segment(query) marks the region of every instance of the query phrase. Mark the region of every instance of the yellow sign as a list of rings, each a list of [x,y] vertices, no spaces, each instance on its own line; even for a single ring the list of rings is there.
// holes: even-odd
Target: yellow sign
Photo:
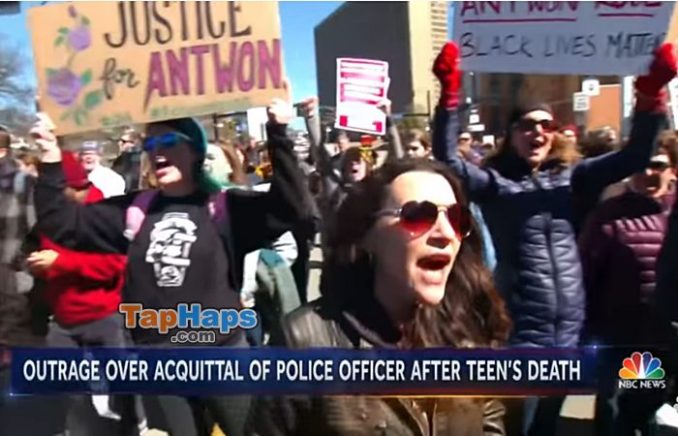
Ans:
[[[277,1],[257,2],[162,1],[158,2],[82,2],[62,3],[29,9],[29,22],[32,32],[34,56],[39,86],[41,108],[52,117],[60,135],[136,123],[142,123],[182,117],[236,111],[268,104],[273,97],[285,97],[278,6]]]

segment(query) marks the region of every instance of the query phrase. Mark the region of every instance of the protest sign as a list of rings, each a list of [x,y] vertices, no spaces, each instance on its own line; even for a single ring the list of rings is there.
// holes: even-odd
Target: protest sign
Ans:
[[[465,1],[457,4],[453,39],[459,44],[461,55],[461,65],[464,70],[478,72],[609,75],[636,75],[646,71],[655,48],[666,40],[669,29],[669,22],[674,9],[674,3],[655,1],[640,2],[618,1],[611,2],[547,1],[504,2],[494,1]]]
[[[135,123],[141,123],[181,117],[242,110],[267,104],[275,97],[284,97],[281,42],[277,2],[122,2],[86,2],[62,3],[29,9],[29,24],[32,31],[34,57],[43,108],[56,123],[59,135]]]
[[[337,102],[335,127],[343,129],[379,135],[385,135],[386,121],[385,113],[377,107],[380,101],[386,98],[390,81],[388,74],[388,62],[364,59],[338,58],[337,63]]]

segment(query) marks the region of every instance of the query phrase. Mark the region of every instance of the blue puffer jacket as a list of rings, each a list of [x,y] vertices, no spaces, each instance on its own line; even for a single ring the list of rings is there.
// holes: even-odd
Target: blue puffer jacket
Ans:
[[[581,161],[573,166],[563,168],[547,164],[541,166],[539,171],[533,173],[520,158],[508,167],[509,171],[500,173],[494,169],[482,168],[460,159],[456,151],[458,126],[457,113],[439,108],[436,113],[433,146],[434,156],[451,166],[462,180],[471,200],[480,204],[495,245],[497,260],[494,278],[510,309],[514,325],[511,343],[517,346],[545,347],[556,346],[572,347],[578,344],[585,313],[585,294],[574,228],[573,197],[603,190],[606,186],[645,168],[653,152],[657,133],[664,118],[663,114],[635,113],[629,144],[623,150]]]

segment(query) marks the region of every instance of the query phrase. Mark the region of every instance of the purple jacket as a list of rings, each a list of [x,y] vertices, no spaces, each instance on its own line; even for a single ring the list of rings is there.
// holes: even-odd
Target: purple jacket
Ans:
[[[657,200],[630,191],[602,202],[593,212],[582,233],[580,240],[580,253],[587,292],[587,334],[593,339],[610,345],[633,344],[640,343],[647,344],[656,343],[660,340],[655,307],[656,269],[658,256],[666,233],[669,213],[675,201],[675,193],[669,194]]]

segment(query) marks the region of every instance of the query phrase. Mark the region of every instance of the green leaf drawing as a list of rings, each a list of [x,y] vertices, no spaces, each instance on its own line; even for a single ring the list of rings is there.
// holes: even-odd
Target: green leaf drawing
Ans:
[[[90,109],[93,108],[101,103],[102,97],[102,91],[100,90],[95,90],[97,91],[92,91],[86,94],[84,101],[84,105],[86,109]]]
[[[65,36],[69,33],[69,29],[66,27],[62,27],[58,29],[58,31],[59,33]]]
[[[63,35],[61,35],[55,40],[54,44],[55,46],[59,46],[59,45],[63,44],[65,39]]]
[[[83,125],[82,124],[87,122],[87,112],[82,108],[77,108],[75,111],[75,123],[79,126]]]
[[[66,110],[68,111],[63,112],[59,119],[61,120],[59,121],[64,121],[68,119],[72,115],[71,110]]]
[[[87,17],[83,16],[81,20],[82,25],[88,26],[90,24],[90,20]]]
[[[57,73],[58,70],[50,68],[47,68],[46,71],[48,77],[50,77]]]
[[[81,84],[83,87],[88,85],[91,81],[92,77],[92,73],[91,69],[86,71],[80,76],[80,80]]]

